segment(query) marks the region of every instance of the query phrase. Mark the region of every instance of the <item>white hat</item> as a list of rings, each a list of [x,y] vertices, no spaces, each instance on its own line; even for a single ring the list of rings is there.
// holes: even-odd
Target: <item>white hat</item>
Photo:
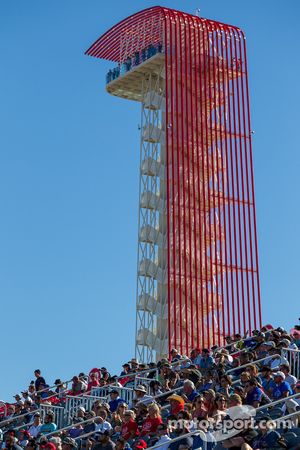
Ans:
[[[84,407],[81,406],[77,409],[85,413],[86,411]]]
[[[263,343],[265,344],[263,345],[269,346],[275,348],[275,343],[272,341],[267,341]]]
[[[147,392],[145,386],[141,385],[139,385],[133,389],[136,391],[138,391],[146,393]]]
[[[285,379],[285,374],[283,372],[279,371],[275,373],[274,374],[274,378],[277,377],[281,377],[284,381]]]

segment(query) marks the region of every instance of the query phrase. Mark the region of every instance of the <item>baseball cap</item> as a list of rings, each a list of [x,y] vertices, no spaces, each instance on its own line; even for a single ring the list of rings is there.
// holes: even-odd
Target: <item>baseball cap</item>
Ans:
[[[184,399],[180,396],[176,394],[173,394],[167,398],[167,401],[173,400],[177,401],[182,404],[183,404],[185,403]]]
[[[72,447],[77,448],[77,446],[76,442],[73,438],[69,437],[67,437],[63,440],[63,444],[66,444],[71,446]]]
[[[263,343],[265,344],[263,345],[275,348],[275,343],[272,341],[267,341]]]
[[[285,380],[285,376],[283,372],[279,371],[275,373],[274,372],[274,377],[280,377],[284,380]]]
[[[86,412],[85,408],[81,406],[78,408],[78,410],[83,412],[84,414]]]
[[[112,393],[119,394],[119,391],[116,389],[111,389],[109,392],[110,395]]]
[[[135,448],[138,449],[145,449],[147,448],[147,444],[143,439],[139,439],[134,445]]]

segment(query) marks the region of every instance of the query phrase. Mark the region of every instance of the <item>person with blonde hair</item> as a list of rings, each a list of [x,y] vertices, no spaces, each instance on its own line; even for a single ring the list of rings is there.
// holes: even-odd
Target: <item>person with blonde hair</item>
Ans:
[[[140,435],[146,437],[144,436],[152,437],[156,435],[158,426],[163,423],[160,413],[160,407],[155,403],[153,403],[148,406],[148,414],[142,425],[142,429],[141,430]]]

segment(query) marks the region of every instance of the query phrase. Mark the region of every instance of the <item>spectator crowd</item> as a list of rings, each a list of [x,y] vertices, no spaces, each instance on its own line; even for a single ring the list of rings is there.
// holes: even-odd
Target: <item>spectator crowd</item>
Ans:
[[[248,336],[235,335],[226,337],[226,343],[223,347],[195,348],[190,355],[182,355],[178,349],[172,348],[168,359],[162,359],[156,363],[145,364],[133,359],[123,364],[120,376],[112,376],[106,367],[92,369],[89,374],[81,373],[72,377],[71,386],[57,378],[51,388],[38,368],[34,372],[35,380],[30,383],[27,389],[15,395],[15,402],[3,405],[0,426],[0,443],[2,449],[13,450],[29,449],[66,450],[78,449],[89,450],[141,450],[155,446],[163,450],[189,450],[201,448],[211,450],[237,449],[246,450],[275,449],[282,448],[300,450],[300,387],[299,372],[300,327],[296,326],[289,332],[280,327],[265,326],[260,330],[255,330]],[[232,434],[224,432],[232,411],[240,412],[248,410],[254,420],[243,422],[243,426]],[[57,405],[63,412],[64,423],[58,422]],[[92,400],[88,408],[80,402],[84,397]],[[67,401],[71,396],[77,399],[70,410]],[[279,426],[279,420],[286,416],[290,416]]]

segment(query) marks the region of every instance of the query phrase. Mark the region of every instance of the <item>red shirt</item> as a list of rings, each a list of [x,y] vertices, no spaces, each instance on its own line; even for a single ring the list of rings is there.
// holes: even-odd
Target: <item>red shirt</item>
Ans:
[[[94,387],[98,387],[99,385],[99,381],[96,379],[93,380],[89,382],[87,387],[87,391],[92,391],[90,390]]]
[[[138,424],[132,419],[130,419],[129,422],[125,423],[122,424],[121,429],[121,433],[122,437],[126,440],[130,439],[132,437],[132,433],[134,430],[134,436],[136,435],[138,427]]]
[[[150,416],[147,416],[142,425],[141,434],[143,436],[147,435],[147,434],[156,432],[157,429],[159,425],[163,423],[161,417],[154,418],[150,418]]]

